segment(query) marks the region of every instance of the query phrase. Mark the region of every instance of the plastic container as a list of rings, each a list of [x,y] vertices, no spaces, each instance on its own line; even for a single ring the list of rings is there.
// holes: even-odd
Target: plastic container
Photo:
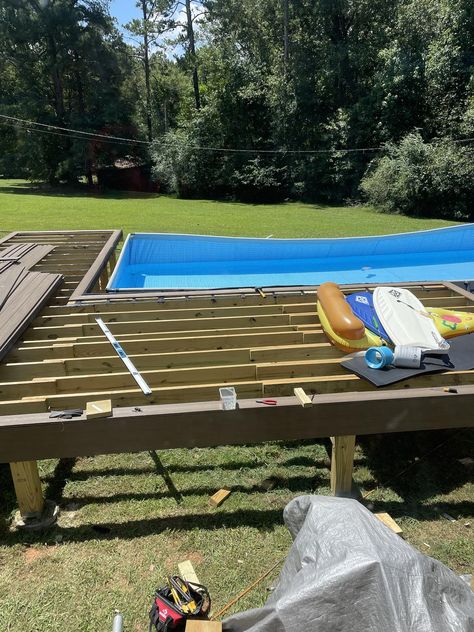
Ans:
[[[393,365],[397,367],[414,368],[420,368],[421,364],[422,354],[422,350],[420,347],[406,346],[395,346],[394,352]]]
[[[396,346],[393,352],[387,347],[370,347],[365,354],[365,359],[369,368],[376,369],[381,369],[387,366],[392,365],[401,368],[420,368],[422,357],[422,349],[418,347],[406,346]]]
[[[232,410],[236,409],[237,399],[236,392],[234,387],[223,387],[219,389],[220,399],[223,410]]]

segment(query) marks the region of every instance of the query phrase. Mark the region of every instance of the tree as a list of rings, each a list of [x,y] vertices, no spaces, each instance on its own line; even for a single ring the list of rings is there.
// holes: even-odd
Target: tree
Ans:
[[[148,140],[153,141],[153,120],[152,105],[151,82],[151,70],[150,61],[154,50],[158,44],[158,38],[167,30],[168,26],[163,17],[163,13],[167,8],[170,3],[165,0],[138,0],[136,6],[140,9],[142,16],[140,19],[135,19],[125,25],[126,29],[135,36],[141,37],[141,42],[137,52],[142,59],[145,84],[145,116]]]
[[[130,135],[130,104],[121,89],[129,66],[124,45],[107,11],[107,3],[100,0],[52,0],[48,3],[31,0],[19,3],[15,0],[4,0],[0,6],[0,35],[4,64],[10,74],[15,77],[14,92],[2,96],[2,105],[17,117],[65,128],[119,135]],[[126,145],[102,141],[91,143],[80,136],[52,128],[32,131],[26,132],[24,124],[16,133],[19,147],[26,145],[30,148],[23,158],[24,169],[33,177],[44,177],[51,181],[59,179],[75,179],[86,172],[91,181],[92,162],[96,159],[113,160],[115,156],[124,154]],[[134,148],[127,146],[129,153]]]

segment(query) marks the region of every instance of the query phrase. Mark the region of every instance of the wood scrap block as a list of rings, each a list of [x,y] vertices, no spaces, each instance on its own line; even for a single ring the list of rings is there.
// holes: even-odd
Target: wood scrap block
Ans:
[[[401,528],[396,522],[388,513],[384,512],[378,512],[373,515],[382,522],[388,527],[395,533],[400,536],[403,534],[403,530]]]
[[[185,632],[222,632],[222,623],[213,621],[191,619],[186,622]]]
[[[306,394],[303,388],[294,388],[294,394],[297,398],[300,403],[304,408],[312,406],[312,401],[310,397]]]
[[[214,495],[210,497],[210,503],[215,507],[217,507],[224,502],[231,492],[230,490],[224,488],[219,490],[214,494]]]
[[[190,560],[186,560],[178,564],[179,576],[185,580],[195,584],[199,584],[201,583],[198,578],[194,568]]]
[[[105,400],[102,400],[87,402],[86,409],[86,418],[89,419],[108,417],[112,416],[112,401],[109,399]]]

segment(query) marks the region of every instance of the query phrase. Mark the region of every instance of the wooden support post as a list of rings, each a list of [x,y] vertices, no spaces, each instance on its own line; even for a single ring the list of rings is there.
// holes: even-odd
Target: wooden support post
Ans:
[[[111,254],[109,259],[108,266],[109,272],[109,276],[111,275],[115,267],[116,263],[116,254],[115,249]]]
[[[350,496],[352,487],[352,478],[355,443],[356,435],[347,435],[345,436],[338,436],[331,438],[332,444],[331,471],[331,491],[333,495],[340,496]]]
[[[44,502],[38,470],[37,461],[24,461],[20,462],[14,462],[10,463],[10,467],[19,508],[22,519],[39,518],[43,512]]]
[[[104,291],[107,285],[109,277],[108,272],[106,267],[105,267],[102,272],[99,278],[99,290]]]

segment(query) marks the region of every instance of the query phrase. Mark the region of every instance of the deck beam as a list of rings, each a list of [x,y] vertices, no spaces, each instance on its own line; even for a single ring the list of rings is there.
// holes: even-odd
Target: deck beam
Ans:
[[[474,386],[458,386],[456,393],[445,392],[442,386],[401,392],[383,391],[319,395],[313,399],[313,407],[303,408],[295,396],[279,398],[277,406],[267,407],[252,399],[239,399],[239,408],[232,411],[221,410],[219,401],[174,404],[146,405],[137,409],[132,407],[116,408],[112,417],[94,420],[93,424],[84,417],[70,419],[50,419],[48,412],[0,417],[0,462],[69,457],[183,447],[208,447],[220,445],[235,445],[268,441],[312,439],[325,437],[473,427]]]

